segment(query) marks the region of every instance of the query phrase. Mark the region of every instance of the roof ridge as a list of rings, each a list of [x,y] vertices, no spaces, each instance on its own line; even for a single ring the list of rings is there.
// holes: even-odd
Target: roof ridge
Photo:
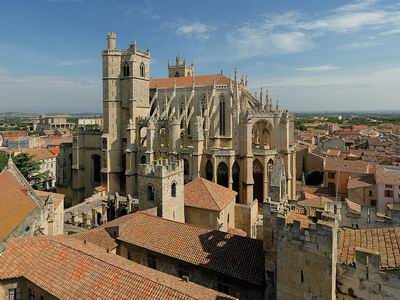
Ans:
[[[233,236],[244,239],[249,239],[256,240],[258,239],[253,239],[249,237],[246,236],[246,237],[235,234],[233,234],[223,231],[209,228],[194,224],[184,223],[173,220],[168,219],[156,216],[148,213],[144,211],[139,211],[132,214],[142,214],[148,216],[165,221],[169,222],[176,223],[190,227],[198,228],[200,229],[207,230],[207,232],[216,232],[227,235]]]
[[[201,177],[200,178],[201,180],[208,192],[211,197],[216,205],[219,209],[222,209],[216,200],[213,194],[208,187],[208,185],[206,183],[210,182],[213,183],[215,182],[209,181]]]
[[[183,292],[169,286],[164,285],[156,281],[149,277],[146,277],[136,272],[130,271],[120,266],[116,266],[116,265],[110,262],[106,261],[103,260],[90,253],[88,253],[83,250],[74,248],[73,246],[68,245],[57,239],[51,238],[47,238],[45,239],[40,239],[40,241],[48,241],[56,243],[73,250],[82,253],[91,257],[101,262],[106,263],[106,264],[129,273],[135,274],[137,276],[150,281],[156,284],[175,291],[190,298],[194,299],[196,299],[191,296],[190,296]],[[91,243],[91,247],[101,249],[101,248]],[[121,259],[123,259],[123,257],[116,254],[115,255],[115,256]],[[133,263],[137,265],[141,265],[135,262],[131,261]],[[163,274],[170,275],[159,271],[157,271]],[[80,240],[74,239],[75,241],[79,241]],[[104,253],[110,254],[112,254],[108,252]],[[22,240],[23,238],[19,239]],[[68,237],[65,238],[68,239]]]

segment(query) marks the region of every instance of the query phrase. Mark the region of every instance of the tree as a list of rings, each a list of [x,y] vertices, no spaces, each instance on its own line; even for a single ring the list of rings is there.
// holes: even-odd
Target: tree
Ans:
[[[6,165],[8,160],[8,156],[7,153],[3,152],[0,152],[0,173],[3,170]]]
[[[44,181],[48,178],[48,171],[44,172],[40,172],[40,167],[41,163],[39,161],[35,161],[31,158],[34,157],[26,153],[21,153],[13,157],[13,161],[14,163],[21,173],[25,178],[32,186],[36,188],[38,183],[40,183]]]

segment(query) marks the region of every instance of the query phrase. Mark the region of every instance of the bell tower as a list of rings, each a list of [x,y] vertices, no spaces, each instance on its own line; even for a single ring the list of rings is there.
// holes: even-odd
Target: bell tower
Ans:
[[[149,100],[150,62],[150,53],[149,49],[145,50],[138,49],[134,40],[126,50],[119,50],[116,46],[116,33],[110,31],[107,36],[107,49],[102,51],[103,69],[103,105],[104,133],[102,137],[102,170],[103,184],[107,189],[108,193],[118,193],[125,195],[127,190],[125,186],[134,184],[132,178],[125,177],[127,162],[126,154],[130,146],[136,143],[134,130],[136,119],[140,117],[148,117],[150,112]],[[129,176],[134,176],[135,170],[130,170]]]
[[[188,77],[195,76],[194,67],[193,62],[190,66],[186,64],[185,60],[182,56],[178,54],[176,58],[176,64],[171,66],[169,62],[168,61],[168,66],[169,78],[178,77]]]

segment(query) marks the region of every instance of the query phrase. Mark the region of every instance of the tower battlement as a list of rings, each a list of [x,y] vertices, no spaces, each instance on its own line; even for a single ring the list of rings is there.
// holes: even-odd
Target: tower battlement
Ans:
[[[305,242],[309,242],[316,245],[322,242],[329,244],[331,244],[335,234],[336,227],[336,223],[328,221],[321,220],[317,220],[317,222],[311,222],[311,221],[307,224],[302,224],[301,220],[294,219],[292,224],[287,222],[287,217],[279,216],[277,218],[277,227],[278,231],[282,232],[288,239],[292,240]]]
[[[163,178],[178,174],[183,172],[183,163],[179,160],[174,161],[170,161],[166,159],[155,160],[155,161],[144,164],[139,164],[139,175],[149,177],[159,178]]]

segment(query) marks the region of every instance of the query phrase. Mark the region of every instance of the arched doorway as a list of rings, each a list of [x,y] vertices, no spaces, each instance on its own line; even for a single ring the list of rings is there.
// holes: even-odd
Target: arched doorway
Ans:
[[[253,163],[253,177],[254,181],[253,194],[253,199],[258,199],[259,203],[262,203],[264,200],[264,196],[263,185],[264,185],[263,181],[264,169],[261,163],[258,159],[255,159]]]
[[[229,187],[229,182],[228,169],[227,165],[223,162],[222,162],[218,165],[217,172],[217,183],[220,185],[227,187]]]
[[[212,181],[213,179],[213,166],[210,160],[208,160],[205,166],[205,172],[206,178],[207,180]]]
[[[240,167],[237,161],[235,161],[233,165],[232,171],[232,175],[233,181],[232,189],[238,193],[236,196],[236,203],[240,203]]]

